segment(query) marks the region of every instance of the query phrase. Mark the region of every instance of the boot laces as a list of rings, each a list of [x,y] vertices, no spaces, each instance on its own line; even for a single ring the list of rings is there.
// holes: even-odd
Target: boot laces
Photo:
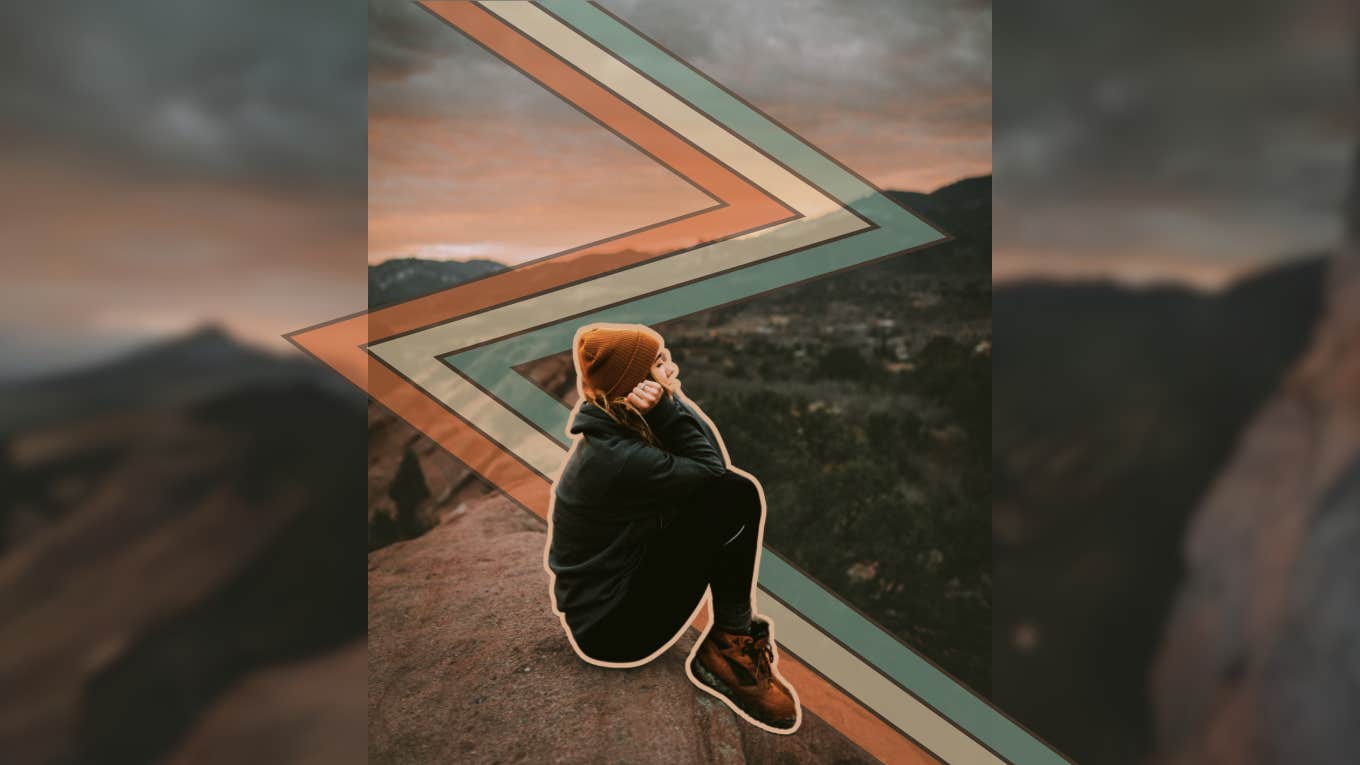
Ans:
[[[743,654],[748,657],[755,668],[755,673],[757,680],[768,679],[772,676],[771,667],[773,659],[773,651],[768,638],[754,638],[744,642],[740,649]]]

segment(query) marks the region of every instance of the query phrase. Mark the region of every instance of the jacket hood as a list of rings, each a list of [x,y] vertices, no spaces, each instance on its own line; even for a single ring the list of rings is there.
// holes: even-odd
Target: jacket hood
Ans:
[[[573,434],[580,433],[591,435],[626,435],[630,433],[628,429],[613,420],[602,409],[587,400],[579,408],[569,428],[569,433]]]

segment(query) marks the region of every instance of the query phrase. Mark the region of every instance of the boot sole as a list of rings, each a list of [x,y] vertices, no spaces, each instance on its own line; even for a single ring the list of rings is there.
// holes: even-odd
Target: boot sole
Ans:
[[[696,656],[689,661],[689,666],[694,676],[707,686],[720,694],[724,700],[734,705],[751,717],[767,725],[778,728],[789,729],[794,727],[797,719],[791,718],[769,719],[762,716],[759,711],[744,701],[728,686],[704,667]]]

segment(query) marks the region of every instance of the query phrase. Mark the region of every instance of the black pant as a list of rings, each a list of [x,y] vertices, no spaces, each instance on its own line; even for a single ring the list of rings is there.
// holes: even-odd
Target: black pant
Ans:
[[[730,471],[701,488],[651,540],[622,600],[592,628],[574,636],[580,649],[595,660],[620,663],[640,660],[659,648],[685,625],[708,587],[712,587],[715,624],[739,625],[752,614],[751,588],[755,574],[757,542],[763,518],[759,493],[752,480]]]

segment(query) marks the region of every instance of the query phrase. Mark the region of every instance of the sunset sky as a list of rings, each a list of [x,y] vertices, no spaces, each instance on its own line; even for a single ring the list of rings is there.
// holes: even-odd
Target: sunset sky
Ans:
[[[429,258],[485,257],[514,264],[709,206],[704,195],[431,15],[407,4],[372,5],[369,89],[370,262],[412,255]],[[773,0],[739,3],[705,0],[682,5],[634,1],[605,3],[607,8],[882,188],[928,191],[963,178],[991,171],[991,13],[989,3],[865,1],[850,3]]]
[[[390,257],[486,257],[514,263],[691,211],[706,202],[695,190],[430,15],[401,0],[368,3],[170,0],[10,3],[0,13],[0,225],[6,233],[6,269],[0,292],[0,380],[76,364],[213,320],[255,343],[283,350],[282,334],[365,306],[366,266]],[[1192,13],[1172,0],[1118,6],[1059,0],[1005,6],[994,40],[991,3],[974,0],[766,0],[675,3],[605,0],[605,6],[882,188],[924,191],[992,170],[995,115],[995,276],[1166,280],[1212,287],[1254,268],[1336,243],[1356,135],[1355,8],[1342,0],[1210,2]],[[993,43],[999,84],[993,110]]]
[[[365,260],[366,200],[366,24],[364,8],[318,0],[282,4],[267,0],[139,0],[123,3],[75,0],[59,3],[11,3],[0,14],[0,228],[5,234],[5,275],[0,288],[0,380],[78,366],[208,322],[220,323],[244,340],[279,351],[288,348],[281,334],[364,307],[366,300]]]

